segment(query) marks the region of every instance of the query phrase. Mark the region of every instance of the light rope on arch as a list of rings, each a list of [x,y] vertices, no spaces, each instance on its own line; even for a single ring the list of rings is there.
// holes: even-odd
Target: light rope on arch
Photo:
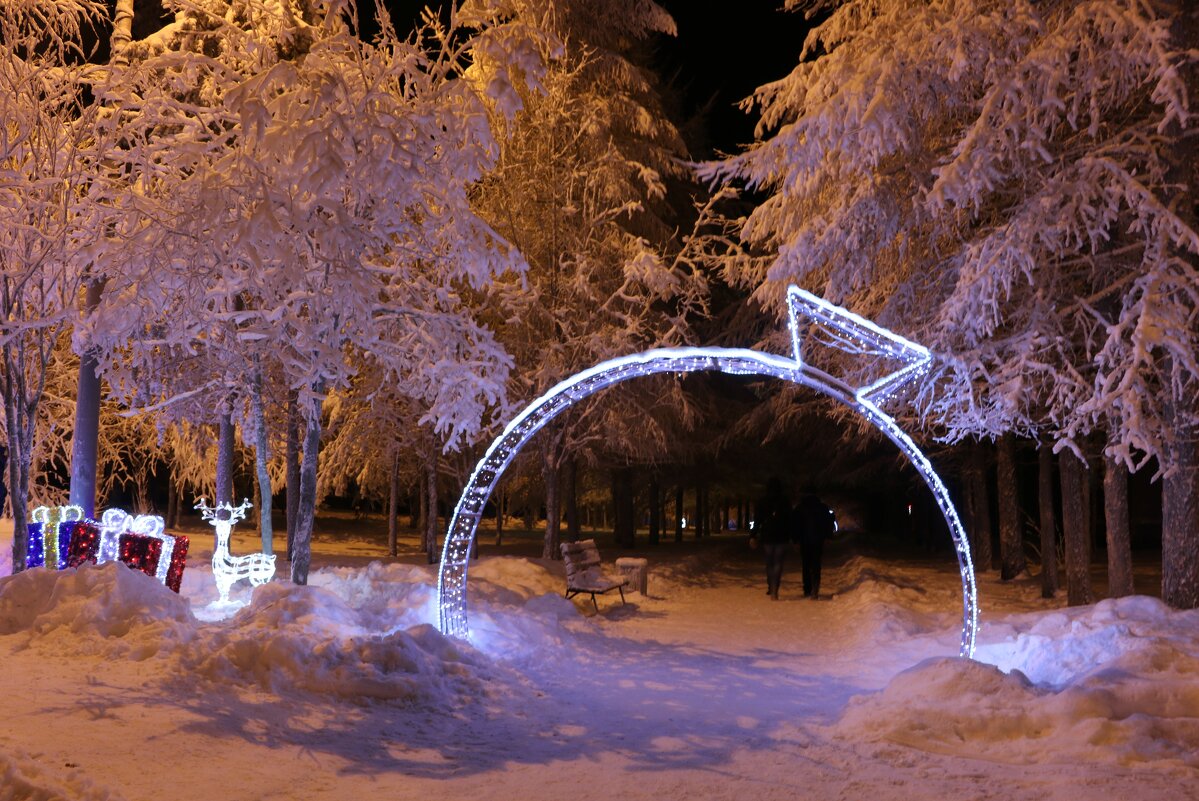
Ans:
[[[543,426],[572,405],[612,385],[636,377],[655,374],[715,371],[728,374],[772,377],[809,387],[854,409],[876,427],[904,453],[931,490],[948,525],[961,573],[963,611],[960,656],[973,657],[978,620],[977,592],[967,536],[947,489],[924,454],[891,416],[878,406],[900,387],[928,370],[932,356],[926,348],[792,285],[787,292],[793,353],[790,357],[737,348],[679,348],[657,349],[604,361],[561,382],[524,408],[492,443],[468,480],[451,519],[438,571],[439,629],[446,635],[468,637],[466,585],[469,556],[485,506],[501,476],[519,451]],[[834,346],[898,361],[903,366],[866,385],[854,388],[807,363],[801,358],[801,319],[835,330]]]

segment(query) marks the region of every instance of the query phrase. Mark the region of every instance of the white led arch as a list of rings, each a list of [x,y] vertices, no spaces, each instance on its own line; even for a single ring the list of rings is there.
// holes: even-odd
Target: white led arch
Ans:
[[[466,584],[469,555],[486,503],[507,466],[535,433],[568,407],[605,388],[631,378],[653,374],[716,371],[729,374],[773,377],[807,386],[854,409],[888,437],[911,462],[931,490],[948,525],[955,548],[962,580],[963,624],[959,655],[973,657],[978,619],[977,590],[966,533],[945,486],[917,445],[880,406],[906,383],[928,371],[932,356],[927,349],[795,286],[787,292],[793,352],[791,358],[744,349],[726,348],[684,348],[658,349],[608,360],[562,381],[526,407],[492,443],[467,482],[451,520],[441,559],[438,580],[440,628],[445,635],[468,637]],[[864,386],[854,388],[803,361],[801,354],[801,319],[832,333],[831,344],[839,349],[898,361],[902,367]]]

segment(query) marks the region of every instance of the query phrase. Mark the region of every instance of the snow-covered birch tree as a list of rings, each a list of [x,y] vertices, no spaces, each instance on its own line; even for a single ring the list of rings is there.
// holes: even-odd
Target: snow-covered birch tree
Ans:
[[[384,12],[377,17],[381,33],[370,43],[356,36],[354,11],[342,2],[250,5],[213,1],[172,5],[177,19],[151,40],[134,44],[130,68],[108,89],[127,114],[144,118],[148,129],[127,152],[170,222],[140,268],[110,278],[95,330],[115,346],[133,342],[149,368],[161,350],[222,347],[232,358],[246,346],[271,352],[288,386],[298,393],[305,420],[300,510],[291,578],[305,584],[315,499],[322,401],[329,390],[346,384],[363,360],[373,363],[387,381],[420,386],[419,392],[453,400],[428,412],[451,440],[477,422],[478,410],[499,397],[506,376],[502,350],[457,299],[519,264],[504,241],[469,208],[468,191],[497,156],[483,97],[515,110],[519,103],[514,87],[540,70],[535,51],[526,43],[537,34],[519,23],[492,25],[488,3],[463,20],[453,10],[448,26],[430,16],[419,34],[401,40]],[[511,67],[483,85],[460,78],[474,54],[485,50],[492,61]],[[412,336],[428,342],[425,351],[409,347]]]
[[[95,109],[86,96],[85,31],[105,14],[104,4],[85,0],[46,3],[42,0],[6,0],[0,6],[0,212],[5,220],[0,230],[0,389],[5,408],[4,423],[8,454],[7,481],[15,531],[24,532],[36,423],[56,345],[77,314],[84,270],[94,254],[94,236],[107,225],[106,204],[109,189],[101,163],[106,144]],[[26,537],[13,536],[13,569],[19,570],[24,566]]]

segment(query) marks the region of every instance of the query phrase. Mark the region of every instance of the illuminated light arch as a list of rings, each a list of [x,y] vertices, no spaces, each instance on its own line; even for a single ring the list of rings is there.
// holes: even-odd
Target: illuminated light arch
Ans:
[[[527,442],[546,424],[572,405],[608,387],[631,378],[653,374],[716,371],[728,374],[772,377],[809,387],[854,409],[876,427],[904,453],[930,488],[948,525],[955,548],[962,581],[963,622],[960,656],[973,657],[978,620],[977,590],[966,533],[946,488],[919,447],[879,405],[905,384],[928,371],[932,357],[928,349],[792,285],[787,292],[793,353],[790,358],[746,349],[722,348],[681,348],[657,349],[604,361],[561,382],[524,408],[492,443],[470,477],[454,511],[442,555],[438,578],[440,630],[446,635],[468,637],[466,584],[469,556],[483,510],[503,472]],[[805,319],[832,333],[831,346],[853,353],[872,355],[900,362],[902,367],[864,386],[854,388],[802,360],[800,324]]]

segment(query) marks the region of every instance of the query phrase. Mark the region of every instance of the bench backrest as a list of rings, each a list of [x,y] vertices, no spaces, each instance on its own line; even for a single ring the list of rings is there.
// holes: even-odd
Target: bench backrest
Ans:
[[[577,575],[582,575],[595,568],[599,567],[601,560],[595,540],[589,539],[573,543],[567,542],[560,545],[568,578],[573,578]]]

